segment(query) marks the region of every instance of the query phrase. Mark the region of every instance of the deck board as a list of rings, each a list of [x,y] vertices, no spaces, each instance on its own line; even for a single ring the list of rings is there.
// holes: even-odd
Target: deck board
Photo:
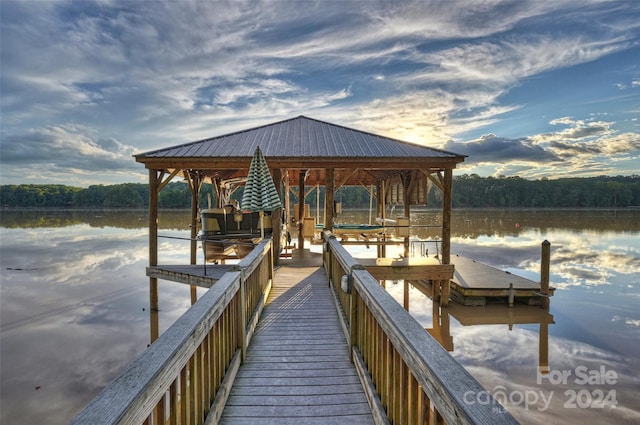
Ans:
[[[246,362],[240,368],[221,417],[220,424],[345,424],[355,425],[374,424],[367,400],[354,367],[350,360],[348,345],[341,328],[324,269],[317,267],[280,267],[276,274],[273,287],[247,352]]]
[[[146,271],[147,276],[192,285],[209,288],[227,272],[232,269],[233,265],[213,265],[207,264],[205,269],[205,265],[161,265],[148,267]]]
[[[453,281],[462,288],[475,289],[508,289],[510,284],[513,284],[514,289],[522,289],[539,290],[540,284],[531,280],[503,271],[491,266],[460,256],[452,256],[451,261],[455,266],[455,269]]]

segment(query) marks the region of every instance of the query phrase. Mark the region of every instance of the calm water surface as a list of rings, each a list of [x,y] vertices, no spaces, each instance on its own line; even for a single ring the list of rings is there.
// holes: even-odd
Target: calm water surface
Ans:
[[[605,423],[619,424],[640,422],[640,211],[455,211],[453,220],[452,251],[538,281],[540,244],[545,238],[552,243],[551,282],[557,289],[549,311],[522,305],[510,309],[504,305],[438,308],[429,297],[410,286],[410,312],[433,335],[523,424]],[[144,212],[87,212],[2,213],[0,224],[0,344],[1,378],[0,417],[2,424],[64,424],[148,346],[149,332],[146,216]],[[160,281],[160,329],[161,333],[190,306],[189,288],[182,284]],[[189,246],[184,240],[160,239],[160,263],[183,263],[189,260]],[[160,219],[161,235],[188,236],[188,212],[162,212]],[[441,218],[433,211],[414,211],[413,225],[439,224]],[[434,238],[440,230],[416,226],[413,238]],[[387,282],[388,291],[402,302],[404,282]],[[368,214],[351,212],[341,217],[344,222],[366,222]],[[482,394],[467,394],[466,402],[485,403]],[[361,248],[356,254],[375,256],[375,249]],[[538,367],[547,362],[549,374],[538,374]],[[434,244],[427,255],[435,255]]]

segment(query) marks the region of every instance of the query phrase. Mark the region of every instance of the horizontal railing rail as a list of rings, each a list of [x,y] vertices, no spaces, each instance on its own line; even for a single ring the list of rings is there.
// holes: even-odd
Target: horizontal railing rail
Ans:
[[[459,424],[517,424],[516,420],[493,399],[474,377],[447,352],[379,283],[373,276],[357,263],[332,234],[328,231],[324,233],[325,240],[324,255],[325,265],[343,311],[343,318],[351,342],[353,358],[368,396],[377,423],[410,424],[429,424],[436,423]],[[478,396],[485,397],[482,403],[474,402]]]
[[[226,273],[183,315],[168,329],[117,378],[109,385],[70,422],[75,425],[158,424],[194,424],[214,423],[219,419],[237,371],[244,357],[248,343],[271,286],[273,277],[272,239],[265,239],[246,257],[236,266]]]

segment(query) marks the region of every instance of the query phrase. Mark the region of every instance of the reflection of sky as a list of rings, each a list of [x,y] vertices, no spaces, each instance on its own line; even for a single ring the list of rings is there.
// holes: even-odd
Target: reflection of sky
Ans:
[[[535,273],[539,276],[540,243],[545,239],[550,240],[552,249],[551,262],[552,283],[557,288],[578,285],[590,285],[611,284],[615,276],[626,276],[629,285],[637,286],[640,282],[640,243],[636,234],[606,234],[586,231],[578,233],[572,231],[552,230],[543,235],[533,232],[523,232],[517,237],[484,236],[474,240],[459,238],[452,238],[452,251],[504,269],[520,269]]]
[[[502,305],[505,324],[463,326],[455,317],[455,312],[461,309],[478,318],[482,318],[485,309],[478,307],[462,307],[458,309],[441,309],[441,315],[451,312],[449,331],[452,337],[454,348],[453,355],[490,393],[495,394],[504,386],[508,394],[529,393],[535,392],[551,399],[551,407],[545,411],[537,411],[545,406],[540,402],[526,410],[524,404],[510,403],[507,408],[522,424],[576,423],[623,424],[636,424],[640,419],[640,406],[637,401],[640,396],[640,359],[637,355],[640,351],[640,329],[636,326],[631,326],[616,318],[615,313],[638,315],[634,303],[629,303],[625,306],[589,305],[595,301],[592,296],[577,300],[557,296],[552,299],[551,313],[555,323],[549,324],[548,363],[551,370],[571,370],[574,376],[564,385],[550,385],[548,381],[537,382],[537,368],[539,364],[539,334],[541,325],[537,322],[513,325],[511,331],[508,324],[511,310],[532,309],[540,313],[540,318],[545,317],[545,311],[535,307],[517,306],[512,309]],[[581,391],[585,389],[589,391],[616,389],[618,404],[616,408],[576,410],[566,408],[565,404],[568,400],[567,390]],[[576,367],[584,367],[590,370],[598,370],[602,367],[615,372],[620,378],[615,385],[596,385],[586,386],[575,382],[575,371]],[[433,328],[432,301],[414,288],[410,287],[410,313],[426,328]],[[387,290],[401,304],[403,299],[403,282],[387,282]],[[497,310],[491,310],[493,319]]]
[[[490,392],[496,396],[502,385],[510,395],[525,394],[541,397],[536,402],[528,406],[515,398],[507,404],[508,409],[523,423],[530,424],[568,423],[629,424],[637,423],[640,418],[640,409],[637,402],[640,384],[637,372],[638,362],[631,363],[630,358],[591,345],[553,336],[549,340],[549,364],[551,372],[567,371],[571,373],[565,383],[553,383],[544,378],[537,380],[538,344],[538,333],[517,326],[510,332],[506,326],[473,326],[455,330],[454,339],[460,342],[453,354],[483,385]],[[614,389],[618,403],[617,407],[573,409],[569,402],[571,397],[566,391],[588,391],[584,397],[593,394],[598,390],[608,393]],[[581,367],[592,373],[600,374],[601,368],[615,373],[618,378],[614,385],[580,383],[576,370]],[[551,400],[550,409],[541,411],[544,407],[541,396]]]
[[[145,275],[148,255],[147,230],[106,227],[97,229],[84,224],[59,228],[21,229],[0,229],[0,260],[2,284],[0,301],[1,397],[2,405],[0,422],[10,424],[45,423],[50,424],[65,424],[147,347],[149,336],[148,279]],[[160,332],[165,329],[190,306],[189,287],[160,280],[159,285],[160,308]],[[163,241],[163,248],[172,253],[188,251],[188,244]]]

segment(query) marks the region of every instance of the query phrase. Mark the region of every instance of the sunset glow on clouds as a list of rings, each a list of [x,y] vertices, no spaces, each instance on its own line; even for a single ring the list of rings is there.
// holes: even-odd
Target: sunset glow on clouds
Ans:
[[[61,183],[79,185],[147,180],[143,167],[133,161],[131,154],[240,130],[301,115],[469,155],[460,171],[485,175],[519,175],[526,178],[639,174],[640,156],[640,4],[635,1],[494,1],[488,2],[444,1],[422,2],[302,2],[282,1],[182,2],[101,1],[97,2],[1,1],[1,183]]]

